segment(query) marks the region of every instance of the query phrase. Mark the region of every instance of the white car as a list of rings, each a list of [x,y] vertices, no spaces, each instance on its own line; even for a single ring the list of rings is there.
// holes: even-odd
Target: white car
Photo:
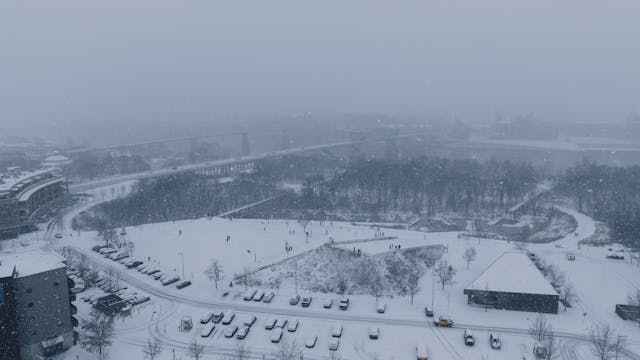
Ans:
[[[272,343],[279,343],[282,338],[283,334],[283,330],[280,328],[276,328],[273,333],[270,340],[271,340]]]
[[[249,316],[244,320],[243,325],[249,327],[250,327],[256,322],[257,318],[254,316]]]
[[[386,311],[386,303],[379,303],[376,309],[377,312],[380,313],[385,313]]]
[[[247,336],[249,332],[250,328],[249,326],[242,326],[237,333],[236,338],[240,340],[245,339]]]
[[[315,335],[311,335],[313,336],[308,337],[305,342],[305,347],[310,348],[314,348],[317,342],[317,336]]]
[[[287,331],[291,332],[295,332],[297,330],[299,323],[297,319],[294,319],[288,322]]]
[[[340,338],[342,334],[343,330],[342,324],[338,323],[337,324],[336,323],[332,329],[332,331],[331,336],[333,337]]]
[[[214,314],[212,313],[208,313],[199,319],[201,324],[206,324],[210,322]]]
[[[224,336],[227,338],[231,338],[235,335],[238,330],[238,326],[231,326],[224,331]]]
[[[232,312],[228,314],[228,315],[224,317],[222,323],[223,325],[227,325],[231,324],[234,319],[236,315],[235,312]]]
[[[215,327],[215,324],[211,323],[209,323],[205,325],[201,333],[201,337],[205,338],[210,336],[213,331]]]
[[[323,303],[323,307],[327,309],[330,309],[332,307],[333,303],[333,299],[329,298],[330,299],[326,299]]]
[[[337,351],[340,343],[339,339],[335,337],[332,337],[329,344],[329,350],[333,351]]]
[[[284,329],[288,321],[287,319],[278,319],[275,326],[277,327],[275,328],[280,328]]]
[[[265,329],[268,330],[273,330],[275,327],[276,323],[276,319],[272,318],[268,319],[267,319],[265,323]]]
[[[380,331],[378,327],[371,327],[369,330],[369,339],[373,339],[374,340],[379,338]]]

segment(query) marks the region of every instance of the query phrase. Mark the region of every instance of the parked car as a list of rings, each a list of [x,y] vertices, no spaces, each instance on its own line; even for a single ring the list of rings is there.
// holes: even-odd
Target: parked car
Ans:
[[[369,330],[369,339],[378,339],[379,337],[380,331],[378,327],[371,327]]]
[[[154,276],[156,274],[160,272],[160,269],[155,268],[150,270],[145,270],[145,274],[150,276]]]
[[[227,328],[224,332],[224,336],[227,338],[231,338],[235,335],[238,330],[238,326],[236,326],[234,325]]]
[[[277,320],[273,318],[270,318],[266,320],[265,325],[265,329],[268,330],[273,330],[275,327]]]
[[[250,326],[244,326],[242,327],[241,327],[237,333],[237,334],[236,338],[240,340],[245,339],[247,336],[249,332],[250,328]]]
[[[97,245],[92,247],[92,251],[97,252],[98,252],[102,249],[108,246],[102,245]]]
[[[163,286],[167,286],[174,283],[179,281],[181,279],[177,276],[169,276],[167,277],[161,281],[161,283]]]
[[[284,329],[288,321],[287,319],[278,319],[275,326],[276,328],[280,328]]]
[[[475,339],[473,334],[471,330],[467,329],[465,329],[463,334],[464,340],[465,345],[469,346],[473,346],[475,343]]]
[[[425,305],[425,309],[424,307],[426,317],[433,317],[433,311],[426,306]]]
[[[295,332],[297,330],[299,323],[297,319],[292,319],[294,320],[289,321],[287,327],[287,331],[291,332]]]
[[[333,303],[333,299],[329,298],[323,302],[323,307],[327,309],[330,309],[332,307]]]
[[[263,300],[264,303],[270,303],[273,299],[275,295],[274,292],[268,292],[270,293],[266,294]]]
[[[283,334],[283,330],[280,328],[276,328],[273,333],[270,340],[271,340],[272,343],[279,343],[282,338]]]
[[[133,268],[135,268],[143,264],[143,262],[139,260],[133,260],[135,261],[130,261],[130,262],[126,264],[126,267],[130,269]]]
[[[572,261],[574,261],[576,258],[574,254],[569,253],[566,255],[567,259],[567,260]]]
[[[185,281],[184,281],[177,284],[176,287],[178,289],[182,289],[191,285],[192,284],[191,281],[187,281],[189,280]]]
[[[212,318],[212,322],[217,324],[218,323],[224,318],[224,313],[221,311],[214,311],[213,314]]]
[[[609,259],[620,260],[624,260],[624,256],[619,255],[615,254],[611,255],[609,255],[605,257]]]
[[[376,309],[377,313],[385,313],[386,309],[386,303],[379,303]]]
[[[56,239],[60,239],[64,236],[62,234],[58,233],[56,235],[55,233],[55,237]]]
[[[345,298],[347,297],[340,299],[339,308],[341,310],[347,310],[349,306],[349,298]]]
[[[543,343],[539,342],[538,342],[534,344],[533,351],[534,356],[538,359],[546,359],[547,357],[547,352],[548,352],[547,348]]]
[[[235,312],[231,312],[223,318],[222,323],[223,325],[227,325],[231,324],[234,319],[236,315]]]
[[[452,327],[454,323],[451,317],[446,315],[444,316],[439,316],[438,319],[434,320],[434,322],[435,326],[439,326]]]
[[[314,348],[317,342],[317,337],[316,335],[312,335],[308,337],[307,338],[305,341],[305,347],[310,348]]]
[[[246,318],[243,323],[244,326],[250,327],[255,323],[257,319],[256,316],[250,316]]]
[[[490,345],[492,349],[499,350],[501,349],[501,340],[498,335],[494,333],[490,333],[489,338]]]
[[[329,344],[329,350],[333,351],[337,351],[339,347],[339,343],[340,343],[339,339],[335,337],[332,337]]]
[[[144,265],[141,265],[137,267],[136,268],[137,271],[141,273],[146,270],[146,269],[150,267],[150,265],[146,264],[148,265],[142,264]]]
[[[290,298],[289,303],[290,305],[294,305],[294,306],[298,304],[300,300],[300,296],[298,295],[293,296],[295,297]]]
[[[201,324],[205,324],[209,323],[213,316],[213,313],[208,313],[206,314],[200,318],[200,322]]]
[[[302,298],[301,305],[303,307],[309,307],[312,301],[312,297],[310,296],[306,296]]]
[[[129,257],[128,253],[117,253],[115,254],[111,254],[113,255],[109,258],[114,261],[119,261],[125,259]]]
[[[342,324],[338,323],[333,326],[331,336],[333,337],[337,337],[337,338],[341,337],[343,330]]]
[[[132,305],[137,305],[145,302],[150,301],[150,297],[148,296],[144,296],[145,295],[141,296],[136,296],[134,300],[130,303],[132,303]]]
[[[416,359],[419,360],[428,360],[428,356],[427,353],[428,353],[426,345],[422,344],[420,344],[416,346]]]
[[[205,338],[210,336],[210,335],[213,331],[215,327],[215,324],[211,323],[205,325],[201,332],[201,337]]]
[[[253,301],[260,302],[258,301],[262,301],[265,295],[265,292],[263,291],[258,291],[254,297],[253,296]]]
[[[244,295],[243,297],[244,301],[251,301],[256,294],[257,290],[253,289],[252,290],[248,290]]]
[[[155,272],[152,276],[154,280],[158,280],[165,276],[165,274],[161,271],[157,271],[159,272]]]

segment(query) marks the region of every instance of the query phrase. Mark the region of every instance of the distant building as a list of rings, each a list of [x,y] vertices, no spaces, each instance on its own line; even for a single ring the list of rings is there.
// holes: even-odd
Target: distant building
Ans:
[[[67,157],[62,155],[56,154],[57,155],[52,155],[45,158],[42,162],[42,167],[47,168],[60,168],[65,166],[71,164],[72,160]]]
[[[69,302],[75,300],[75,295],[69,294],[72,283],[67,276],[67,267],[63,258],[54,253],[47,253],[40,251],[0,255],[0,325],[0,360],[30,360],[43,359],[64,351],[73,345],[76,337],[73,328],[79,322],[72,316],[78,310]]]
[[[37,210],[68,193],[67,179],[61,175],[57,169],[44,169],[33,171],[23,171],[18,167],[7,168],[7,173],[0,173],[0,238],[10,236],[16,236],[19,232],[32,226],[32,216]]]
[[[468,298],[468,303],[499,309],[558,314],[559,295],[534,264],[524,253],[505,253],[499,257],[476,279],[463,291]]]

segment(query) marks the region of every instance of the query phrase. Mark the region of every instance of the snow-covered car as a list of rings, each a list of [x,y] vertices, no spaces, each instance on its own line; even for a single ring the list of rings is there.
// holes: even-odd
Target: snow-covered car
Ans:
[[[307,338],[305,341],[305,347],[310,348],[314,348],[317,342],[317,337],[316,335],[312,335],[308,337]]]
[[[339,308],[340,310],[344,310],[343,311],[348,309],[350,301],[349,298],[345,298],[347,297],[340,299]]]
[[[240,340],[245,339],[247,336],[249,332],[250,328],[250,326],[244,326],[242,327],[241,327],[237,333],[237,334],[236,338]]]
[[[343,330],[342,324],[338,323],[336,323],[332,328],[331,336],[334,337],[338,338],[341,337]]]
[[[154,269],[146,270],[143,272],[147,275],[148,275],[152,277],[156,274],[160,272],[161,272],[161,270],[156,268],[152,268]]]
[[[202,324],[206,324],[210,322],[213,317],[213,313],[208,313],[206,314],[200,318],[200,323]]]
[[[475,343],[475,339],[473,334],[471,330],[467,329],[465,329],[463,334],[464,340],[465,345],[469,346],[473,346]]]
[[[234,326],[231,326],[224,331],[224,336],[227,338],[231,338],[235,335],[238,330],[238,326]]]
[[[323,302],[323,308],[328,309],[330,309],[332,307],[333,303],[333,299],[329,298]]]
[[[179,281],[180,279],[180,277],[176,276],[169,276],[167,277],[161,281],[161,283],[163,286],[167,286],[174,283]]]
[[[284,329],[287,324],[288,320],[286,319],[277,319],[276,325],[275,326],[276,328],[280,328]]]
[[[294,320],[289,321],[287,327],[287,331],[290,332],[294,332],[297,330],[299,323],[300,322],[296,319],[292,319]]]
[[[136,270],[141,273],[145,273],[143,272],[151,265],[145,264],[142,265],[137,267]]]
[[[223,325],[227,325],[231,324],[234,319],[236,315],[235,312],[231,312],[223,318],[222,323]]]
[[[290,305],[294,305],[294,306],[298,304],[300,300],[300,296],[299,295],[295,295],[295,296],[290,298],[289,303]]]
[[[253,296],[253,301],[258,302],[262,301],[265,295],[265,292],[263,291],[258,291],[254,297]]]
[[[429,307],[425,306],[424,311],[425,309],[425,316],[428,317],[433,317],[433,312]]]
[[[155,280],[159,280],[166,275],[164,272],[160,271],[157,272],[152,275],[153,280],[154,279]]]
[[[572,261],[574,261],[576,258],[577,257],[573,254],[572,253],[568,253],[566,256],[567,260]]]
[[[214,311],[213,314],[211,321],[216,324],[222,321],[224,317],[224,313],[221,311]]]
[[[310,296],[304,296],[301,301],[301,306],[304,307],[309,307],[312,301],[312,297]]]
[[[257,319],[256,316],[249,315],[243,322],[243,325],[249,327],[250,327],[255,323]]]
[[[376,308],[376,312],[379,313],[385,313],[386,311],[386,303],[381,302],[380,304],[379,302]]]
[[[378,327],[371,327],[369,330],[369,339],[374,339],[374,340],[379,338],[380,331]]]
[[[338,338],[334,337],[330,339],[329,346],[329,350],[333,351],[337,351],[339,347],[340,342]]]
[[[177,284],[176,287],[178,289],[182,289],[187,287],[191,285],[192,284],[191,281],[187,280],[188,281],[183,281]]]
[[[205,338],[210,336],[210,335],[213,331],[215,327],[215,324],[211,323],[209,323],[205,325],[201,333],[201,337]]]
[[[150,297],[149,296],[141,295],[142,296],[138,295],[140,296],[136,296],[134,300],[131,302],[133,306],[134,305],[138,305],[145,302],[150,301]]]
[[[60,239],[64,236],[62,234],[58,233],[56,235],[55,233],[55,237],[56,239]]]
[[[246,301],[251,301],[256,294],[257,290],[253,289],[246,291],[243,297],[243,300]]]
[[[265,325],[265,329],[268,330],[273,330],[275,327],[276,323],[276,319],[272,318],[270,318],[266,320]]]
[[[271,342],[274,343],[279,343],[282,338],[283,334],[283,330],[280,328],[276,328],[273,333],[270,339]]]
[[[496,350],[500,350],[502,345],[500,337],[496,334],[495,333],[491,333],[489,336],[489,340],[491,348]]]
[[[130,269],[135,268],[143,264],[143,262],[139,260],[135,260],[128,262],[126,265],[126,267]]]
[[[273,299],[275,295],[275,293],[273,292],[268,292],[270,293],[266,294],[263,300],[264,303],[270,303]]]

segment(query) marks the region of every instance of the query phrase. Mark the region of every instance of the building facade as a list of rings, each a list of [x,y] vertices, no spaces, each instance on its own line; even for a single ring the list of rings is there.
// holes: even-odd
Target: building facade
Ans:
[[[34,171],[23,171],[19,167],[8,168],[6,173],[0,174],[0,238],[14,237],[22,231],[33,227],[32,219],[37,210],[58,199],[68,194],[68,186],[67,179],[61,175],[58,169],[46,169]]]
[[[27,360],[46,359],[62,352],[72,346],[76,338],[73,328],[78,322],[73,316],[77,310],[70,302],[76,298],[69,293],[72,284],[68,278],[65,260],[56,254],[33,251],[24,253],[4,255],[0,256],[0,320],[0,339],[3,339],[0,346],[0,360]]]

